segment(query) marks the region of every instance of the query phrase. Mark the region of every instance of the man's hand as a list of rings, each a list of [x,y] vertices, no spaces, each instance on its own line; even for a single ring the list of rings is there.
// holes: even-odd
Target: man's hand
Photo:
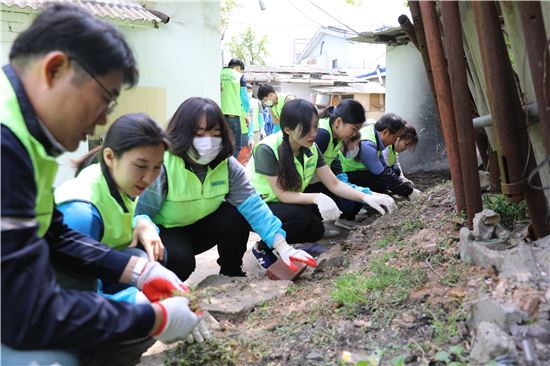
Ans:
[[[184,293],[190,291],[177,276],[171,271],[167,269],[157,262],[147,262],[147,263],[144,269],[137,279],[135,286],[141,289],[148,299],[152,302],[171,297],[179,293]]]
[[[152,336],[156,339],[164,343],[170,343],[178,340],[185,339],[192,333],[200,321],[200,317],[191,311],[188,306],[189,302],[186,298],[177,296],[179,297],[172,297],[153,304],[153,307],[160,307],[162,314],[162,318],[160,326],[157,332]]]

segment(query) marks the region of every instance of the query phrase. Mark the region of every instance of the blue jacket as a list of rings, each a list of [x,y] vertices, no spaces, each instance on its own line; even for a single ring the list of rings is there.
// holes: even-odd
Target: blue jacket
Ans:
[[[37,236],[37,225],[8,225],[21,219],[30,223],[35,216],[35,203],[36,189],[32,163],[26,150],[15,135],[6,127],[1,126],[1,204],[2,226],[1,261],[1,343],[16,349],[45,349],[52,348],[65,349],[92,348],[98,345],[147,336],[154,323],[154,312],[150,305],[132,305],[128,303],[111,301],[94,292],[66,290],[58,286],[52,263],[76,273],[93,276],[112,282],[118,280],[129,259],[127,254],[113,250],[63,225],[63,216],[55,207],[51,224],[43,239]],[[36,116],[19,78],[9,65],[3,68],[15,91],[30,133],[41,143],[50,155],[55,155],[53,145],[44,133]]]

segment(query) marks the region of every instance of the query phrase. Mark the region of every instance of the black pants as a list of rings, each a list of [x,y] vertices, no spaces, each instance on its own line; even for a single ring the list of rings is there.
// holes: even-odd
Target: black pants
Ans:
[[[241,274],[242,258],[246,249],[250,228],[248,223],[235,207],[224,202],[215,212],[193,224],[184,227],[166,228],[160,226],[160,236],[168,253],[168,260],[167,267],[174,272],[183,280],[187,279],[196,267],[195,256],[217,245],[219,255],[218,262],[221,274],[232,276]]]
[[[287,235],[286,239],[288,243],[299,243],[314,242],[321,239],[324,234],[324,227],[321,216],[316,205],[307,205],[289,204],[274,202],[272,203],[267,203],[273,214],[281,220],[283,229]]]

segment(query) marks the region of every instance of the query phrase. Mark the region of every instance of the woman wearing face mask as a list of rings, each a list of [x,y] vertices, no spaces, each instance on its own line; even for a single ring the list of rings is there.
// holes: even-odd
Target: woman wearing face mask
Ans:
[[[122,250],[151,261],[162,261],[164,257],[164,248],[156,227],[146,215],[134,216],[137,198],[158,176],[167,144],[166,137],[160,126],[144,114],[129,114],[119,118],[110,126],[102,145],[92,150],[77,163],[77,176],[65,182],[55,190],[55,199],[59,209],[64,215],[64,222],[70,227],[117,250]],[[105,293],[112,294],[129,287],[127,285],[103,283]],[[137,289],[132,288],[114,297],[132,302],[137,293]]]
[[[402,171],[400,163],[398,159],[398,154],[405,151],[409,150],[413,150],[419,141],[416,129],[411,123],[407,122],[406,121],[403,133],[400,136],[395,143],[387,147],[383,152],[383,156],[388,166],[392,168],[396,175],[400,177],[401,180],[411,183],[413,182],[406,178],[405,177]]]
[[[159,179],[141,196],[137,209],[138,213],[147,213],[160,228],[160,235],[169,253],[167,266],[181,278],[186,280],[195,268],[195,256],[217,245],[219,256],[220,273],[229,276],[245,276],[241,269],[243,256],[251,227],[281,258],[289,267],[293,268],[292,259],[314,266],[315,262],[307,253],[291,248],[285,241],[286,233],[282,230],[280,221],[271,212],[251,185],[243,166],[231,155],[233,147],[223,115],[217,104],[209,99],[195,97],[187,100],[181,104],[169,123],[167,133],[171,147],[165,154],[164,165]]]
[[[252,183],[275,215],[281,219],[289,243],[301,243],[314,242],[320,239],[324,234],[323,220],[336,220],[340,215],[340,211],[334,201],[324,193],[303,193],[314,176],[334,195],[372,206],[382,214],[385,213],[383,206],[389,211],[393,210],[394,202],[389,197],[368,195],[352,188],[338,180],[326,164],[322,154],[314,141],[318,131],[318,112],[311,103],[299,98],[286,103],[281,114],[281,131],[264,139],[255,147],[252,158],[247,166],[252,176]],[[262,242],[258,242],[253,249],[253,253],[262,267],[266,268],[275,259],[268,247]]]
[[[367,186],[373,191],[382,193],[387,192],[391,192],[398,195],[405,196],[412,200],[417,198],[420,192],[418,190],[414,190],[411,183],[403,181],[387,164],[383,156],[383,152],[386,147],[394,144],[403,132],[405,127],[405,121],[400,117],[392,113],[382,116],[375,124],[367,125],[360,130],[361,139],[358,144],[359,152],[355,158],[349,156],[341,159],[343,171],[345,172],[350,182],[362,186]],[[351,202],[343,202],[344,208],[344,216],[348,219],[352,219],[361,207]],[[348,208],[352,205],[352,209]]]

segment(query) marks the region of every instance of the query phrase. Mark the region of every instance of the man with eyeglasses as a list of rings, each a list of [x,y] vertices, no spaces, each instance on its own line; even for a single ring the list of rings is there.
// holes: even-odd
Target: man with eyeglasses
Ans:
[[[1,298],[1,364],[10,365],[50,364],[77,365],[76,355],[105,345],[152,336],[164,342],[190,337],[199,340],[207,335],[198,316],[189,310],[187,298],[174,296],[174,291],[185,292],[185,288],[175,274],[155,262],[148,262],[108,247],[70,229],[63,224],[63,216],[54,206],[52,188],[57,169],[55,157],[65,151],[74,151],[81,140],[94,133],[95,125],[105,125],[123,84],[134,86],[137,82],[136,62],[130,49],[117,28],[95,18],[78,7],[66,5],[53,5],[36,18],[32,25],[17,37],[10,52],[10,62],[0,73],[1,171]],[[54,270],[54,266],[72,274],[107,280],[133,284],[144,291],[153,304],[141,305],[110,301],[93,291],[69,290]]]

